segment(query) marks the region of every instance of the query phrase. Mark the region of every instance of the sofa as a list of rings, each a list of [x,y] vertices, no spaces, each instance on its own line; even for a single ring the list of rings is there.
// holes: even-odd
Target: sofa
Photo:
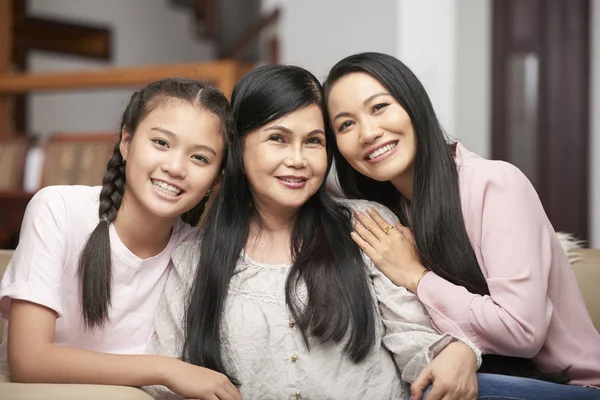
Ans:
[[[23,384],[3,382],[0,371],[0,400],[36,400],[40,399],[55,400],[74,400],[78,399],[99,400],[107,399],[118,400],[152,400],[151,396],[137,388],[99,385],[57,384]],[[571,239],[561,237],[561,242],[567,253],[578,281],[587,307],[596,328],[600,333],[600,292],[597,288],[600,283],[600,249],[580,249]],[[13,251],[5,250],[0,250],[0,277],[2,277]],[[2,337],[2,326],[0,321],[0,341]]]
[[[12,383],[6,382],[6,366],[0,366],[0,400],[80,400],[84,399],[89,400],[152,400],[151,396],[145,392],[137,388],[116,386],[102,385],[62,384],[28,384]],[[12,254],[12,250],[0,250],[0,277],[2,277]],[[4,325],[2,320],[0,320],[0,342],[2,341]]]

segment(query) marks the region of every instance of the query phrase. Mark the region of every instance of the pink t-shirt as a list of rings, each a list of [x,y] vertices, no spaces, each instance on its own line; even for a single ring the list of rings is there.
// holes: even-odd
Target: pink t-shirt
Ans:
[[[600,386],[600,335],[596,330],[588,313],[577,282],[569,262],[546,215],[536,192],[523,173],[511,164],[483,159],[458,144],[456,160],[459,176],[462,209],[467,232],[490,290],[491,296],[481,296],[470,293],[463,287],[452,284],[433,273],[425,274],[418,288],[418,295],[430,314],[433,324],[439,331],[469,338],[485,353],[532,358],[540,369],[556,373],[570,366],[569,372],[573,379],[572,384]]]
[[[112,306],[110,310],[110,320],[101,330],[87,331],[82,317],[77,270],[78,258],[88,236],[99,222],[98,212],[100,187],[78,186],[52,186],[39,190],[28,204],[22,226],[20,241],[0,284],[0,317],[7,320],[11,298],[25,300],[45,306],[55,311],[59,317],[56,322],[55,344],[109,353],[126,354],[142,354],[153,332],[153,315],[164,287],[168,271],[171,267],[171,253],[178,243],[188,237],[193,228],[177,218],[169,243],[161,253],[148,259],[141,259],[128,250],[119,238],[114,226],[110,225],[110,237],[112,256]],[[6,362],[6,330],[0,349],[0,363]]]

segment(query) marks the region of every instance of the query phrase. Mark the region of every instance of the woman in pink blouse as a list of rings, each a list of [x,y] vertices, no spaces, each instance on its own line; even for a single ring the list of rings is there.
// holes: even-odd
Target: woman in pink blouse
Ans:
[[[551,393],[556,398],[598,399],[600,391],[580,386],[600,386],[600,336],[593,326],[569,263],[532,185],[517,168],[508,163],[483,159],[457,143],[448,143],[424,88],[411,71],[394,57],[377,53],[364,53],[348,57],[332,67],[325,85],[330,119],[337,141],[336,164],[339,183],[346,196],[379,202],[394,210],[401,222],[394,227],[374,211],[358,213],[353,238],[390,280],[416,294],[428,311],[434,327],[441,332],[469,338],[486,354],[480,371],[494,374],[480,374],[480,396],[485,396],[486,386],[501,383],[515,386],[515,398],[534,398]],[[375,234],[383,229],[388,235]]]

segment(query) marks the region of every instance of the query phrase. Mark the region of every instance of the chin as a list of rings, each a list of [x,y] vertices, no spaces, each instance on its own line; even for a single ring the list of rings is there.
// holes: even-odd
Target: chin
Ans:
[[[149,204],[147,208],[149,212],[157,218],[166,219],[178,217],[179,215],[183,214],[188,207],[170,207],[163,204]]]

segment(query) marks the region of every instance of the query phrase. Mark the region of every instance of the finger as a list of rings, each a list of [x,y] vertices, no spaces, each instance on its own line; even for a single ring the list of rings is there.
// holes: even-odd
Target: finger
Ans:
[[[215,394],[218,398],[220,400],[238,400],[235,396],[226,389],[226,387],[222,387],[215,390]]]
[[[386,235],[382,228],[379,227],[377,223],[376,223],[367,215],[361,212],[357,211],[355,214],[357,219],[365,228],[369,230],[370,233],[380,241],[384,239]]]
[[[367,211],[368,216],[376,223],[381,230],[385,232],[385,228],[392,225],[389,222],[381,216],[376,210],[372,208],[368,208]],[[392,230],[388,230],[388,234],[393,234]]]
[[[375,249],[368,243],[363,239],[356,232],[352,232],[351,235],[352,238],[358,245],[367,256],[372,259],[372,257],[376,255]]]
[[[446,394],[446,390],[442,389],[440,386],[433,383],[432,388],[428,395],[427,394],[426,400],[442,400]]]
[[[224,388],[231,397],[232,400],[242,400],[241,394],[240,393],[238,389],[230,382],[228,382],[228,383]]]
[[[414,244],[414,237],[411,230],[409,228],[402,225],[399,222],[395,224],[396,231],[397,230],[406,239],[410,241],[410,242]]]
[[[361,238],[371,245],[372,247],[376,247],[380,240],[372,233],[370,229],[368,229],[359,219],[353,223],[354,231],[359,234]],[[369,219],[366,215],[364,218]],[[371,221],[373,225],[374,223]]]
[[[423,370],[417,377],[410,387],[411,393],[414,400],[421,400],[424,392],[427,388],[432,382],[431,377],[427,371],[428,370]]]

